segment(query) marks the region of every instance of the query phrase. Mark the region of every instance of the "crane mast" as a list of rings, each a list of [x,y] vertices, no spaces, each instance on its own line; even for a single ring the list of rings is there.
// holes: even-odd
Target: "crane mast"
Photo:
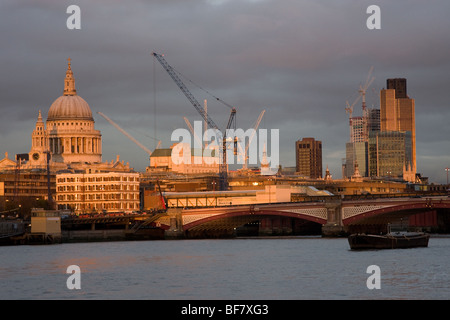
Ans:
[[[202,117],[205,122],[207,123],[208,127],[216,130],[219,132],[221,132],[219,128],[215,123],[210,117],[205,110],[197,100],[192,94],[177,74],[175,70],[170,66],[164,58],[163,55],[153,52],[152,54],[158,61],[176,84]],[[216,99],[231,108],[231,113],[227,125],[226,129],[222,133],[222,162],[219,161],[219,184],[220,190],[228,190],[228,175],[226,146],[227,130],[230,129],[234,122],[235,126],[235,121],[236,109],[217,98]],[[237,143],[235,140],[235,146]]]
[[[365,82],[364,86],[360,85],[359,93],[361,94],[362,98],[362,104],[363,114],[366,110],[366,100],[365,98],[366,92],[368,88],[372,83],[375,79],[375,77],[371,77],[371,75],[373,71],[373,66],[372,66],[369,71],[366,82]]]

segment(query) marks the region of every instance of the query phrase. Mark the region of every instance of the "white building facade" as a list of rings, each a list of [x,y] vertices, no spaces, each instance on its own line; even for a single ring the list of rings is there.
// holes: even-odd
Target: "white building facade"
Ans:
[[[56,201],[58,205],[58,209],[65,209],[70,210],[77,214],[86,213],[115,212],[129,212],[140,210],[139,187],[140,180],[139,173],[115,172],[109,172],[105,173],[79,174],[66,173],[56,175]]]

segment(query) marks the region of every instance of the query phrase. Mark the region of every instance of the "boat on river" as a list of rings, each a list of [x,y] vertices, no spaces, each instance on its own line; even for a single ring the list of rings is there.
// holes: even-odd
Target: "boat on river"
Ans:
[[[353,234],[348,237],[348,241],[351,249],[353,250],[376,249],[392,249],[403,248],[426,247],[428,246],[430,235],[425,233],[419,232],[409,232],[400,231],[396,232],[391,232],[384,235],[366,234]]]

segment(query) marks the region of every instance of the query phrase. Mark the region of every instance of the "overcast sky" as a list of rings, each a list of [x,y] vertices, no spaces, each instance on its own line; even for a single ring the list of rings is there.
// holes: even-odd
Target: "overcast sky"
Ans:
[[[171,145],[170,137],[173,130],[186,127],[184,116],[191,121],[200,120],[200,116],[157,61],[151,55],[152,51],[163,54],[168,62],[179,72],[237,109],[237,126],[244,129],[252,127],[262,110],[267,110],[259,128],[280,129],[280,161],[283,166],[295,166],[295,141],[307,137],[313,137],[323,142],[323,167],[328,165],[334,178],[341,178],[341,159],[345,157],[345,144],[349,139],[348,116],[345,112],[346,101],[357,97],[360,84],[364,83],[372,65],[375,80],[367,92],[367,105],[379,108],[379,91],[385,86],[387,78],[402,77],[407,78],[409,96],[415,99],[418,171],[438,183],[446,183],[445,167],[450,166],[450,107],[450,1],[416,1],[222,0],[78,1],[29,1],[4,0],[0,4],[0,111],[0,159],[6,151],[11,155],[28,152],[31,147],[31,135],[40,109],[45,120],[52,101],[62,95],[67,59],[71,58],[78,94],[89,103],[95,119],[95,127],[103,134],[103,161],[111,161],[118,155],[140,172],[148,165],[148,155],[96,113],[103,112],[151,150],[159,139],[165,148]],[[226,127],[230,110],[199,88],[185,82],[199,102],[207,98],[210,117],[220,126]],[[370,30],[366,27],[367,7],[374,4],[381,8],[381,30]],[[77,4],[81,10],[81,30],[69,30],[66,26],[68,5]],[[362,115],[359,103],[355,108],[354,115]]]

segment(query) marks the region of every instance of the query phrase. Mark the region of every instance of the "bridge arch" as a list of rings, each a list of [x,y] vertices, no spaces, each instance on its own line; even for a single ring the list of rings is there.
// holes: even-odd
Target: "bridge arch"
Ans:
[[[420,213],[426,212],[437,209],[450,209],[450,202],[425,200],[423,201],[406,203],[398,205],[390,206],[367,211],[342,219],[343,225],[346,226],[358,224],[383,223],[387,223],[406,217]]]
[[[304,221],[314,222],[322,225],[326,223],[326,219],[306,214],[300,212],[286,210],[266,209],[255,209],[251,207],[230,211],[226,211],[216,214],[207,216],[185,224],[183,226],[183,230],[193,230],[203,225],[207,225],[215,222],[217,226],[223,223],[223,225],[229,228],[235,228],[249,222],[262,219],[263,218],[275,216],[306,220]]]

